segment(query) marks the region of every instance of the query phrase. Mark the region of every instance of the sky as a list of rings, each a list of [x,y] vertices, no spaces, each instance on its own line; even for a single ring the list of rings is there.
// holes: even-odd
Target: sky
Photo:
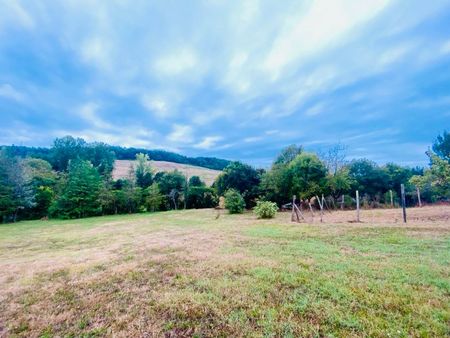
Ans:
[[[212,156],[247,162],[256,166],[267,167],[282,147],[291,144],[301,144],[309,151],[323,151],[337,143],[346,144],[348,158],[367,158],[381,164],[392,161],[411,166],[428,164],[425,152],[439,133],[450,129],[450,1],[396,0],[334,0],[232,1],[228,0],[156,1],[97,0],[33,1],[0,0],[0,144],[10,145],[50,146],[54,138],[69,135],[116,145],[168,150],[191,156]]]

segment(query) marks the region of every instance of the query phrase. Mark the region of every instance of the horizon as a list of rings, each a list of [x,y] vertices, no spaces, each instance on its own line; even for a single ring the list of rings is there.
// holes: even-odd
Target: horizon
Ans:
[[[68,1],[60,4],[39,1],[25,5],[21,2],[6,2],[0,17],[0,122],[3,127],[0,144],[50,147],[54,138],[68,135],[118,146],[170,151],[189,157],[214,157],[245,162],[257,167],[268,167],[278,152],[289,144],[302,145],[306,151],[321,151],[337,143],[348,146],[348,159],[367,158],[381,165],[390,162],[412,167],[428,165],[425,153],[439,134],[450,127],[450,2],[435,0],[432,4],[419,1],[376,0],[368,2],[344,0],[331,3],[321,0],[274,3],[251,1],[233,4],[222,1],[198,1],[187,4],[132,2],[96,2]]]

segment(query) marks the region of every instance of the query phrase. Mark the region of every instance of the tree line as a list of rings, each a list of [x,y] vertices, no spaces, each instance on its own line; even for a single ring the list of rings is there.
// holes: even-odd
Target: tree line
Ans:
[[[178,171],[155,173],[150,166],[148,152],[141,152],[134,155],[135,161],[126,178],[116,180],[112,179],[112,169],[117,155],[113,147],[103,143],[90,143],[69,136],[56,139],[45,157],[41,156],[33,157],[33,153],[19,154],[15,147],[2,147],[0,151],[0,220],[4,222],[51,217],[58,218],[79,218],[98,215],[159,211],[164,210],[194,208],[210,208],[218,205],[220,196],[228,196],[228,205],[239,205],[237,210],[254,208],[258,201],[271,201],[280,206],[290,201],[294,195],[303,200],[324,194],[332,204],[338,204],[346,196],[343,202],[348,207],[352,206],[354,190],[359,190],[365,204],[379,207],[390,203],[390,190],[397,202],[401,183],[406,185],[408,204],[415,204],[417,187],[421,190],[422,201],[431,203],[450,199],[450,134],[446,132],[438,136],[431,149],[426,153],[430,161],[428,168],[410,168],[391,163],[380,166],[366,159],[345,160],[345,147],[339,144],[320,154],[306,152],[301,146],[291,145],[282,150],[269,170],[257,169],[240,162],[230,162],[210,188],[197,176],[188,178]]]
[[[134,160],[136,155],[140,153],[148,155],[152,160],[159,161],[165,161],[198,166],[216,170],[223,170],[231,161],[213,157],[189,157],[175,153],[163,150],[151,150],[140,148],[113,146],[102,143],[92,143],[89,148],[102,146],[104,150],[114,154],[116,160]],[[54,165],[54,160],[59,157],[55,153],[59,147],[44,148],[46,147],[32,147],[11,145],[13,146],[3,146],[11,156],[40,158],[47,161]],[[88,144],[81,138],[66,137],[57,140],[64,146],[71,146],[76,153],[82,148]]]

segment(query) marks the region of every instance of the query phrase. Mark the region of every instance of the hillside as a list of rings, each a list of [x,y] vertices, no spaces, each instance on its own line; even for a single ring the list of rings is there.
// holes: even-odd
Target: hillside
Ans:
[[[199,176],[207,185],[211,185],[219,174],[221,173],[221,171],[185,164],[163,161],[150,161],[150,164],[153,169],[155,173],[158,172],[167,172],[172,171],[176,169],[183,173],[189,178],[192,176]],[[128,177],[130,167],[136,161],[126,160],[116,160],[114,164],[113,174],[113,178],[117,180],[117,179],[124,178]]]
[[[152,150],[141,148],[129,148],[117,146],[112,146],[107,144],[94,142],[92,143],[87,143],[81,139],[72,139],[66,137],[66,147],[73,147],[76,142],[86,150],[96,147],[104,147],[108,150],[114,153],[114,157],[118,160],[134,160],[137,153],[143,153],[148,155],[150,159],[157,161],[164,161],[202,167],[217,170],[222,170],[231,162],[228,160],[212,157],[190,157],[172,152],[161,150]],[[6,149],[11,156],[41,158],[54,164],[55,148],[22,146],[10,145],[0,145],[0,148]]]

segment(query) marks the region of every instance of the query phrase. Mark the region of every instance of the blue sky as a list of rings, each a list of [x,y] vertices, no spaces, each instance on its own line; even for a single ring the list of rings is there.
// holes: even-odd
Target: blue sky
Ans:
[[[450,1],[396,0],[236,1],[205,0],[201,1],[37,1],[0,1],[0,144],[15,144],[49,146],[54,138],[70,134],[91,141],[101,141],[117,145],[165,149],[196,156],[213,156],[241,160],[259,166],[268,166],[281,147],[293,143],[302,144],[309,150],[322,150],[338,142],[348,145],[348,157],[365,157],[381,163],[393,161],[406,165],[423,165],[428,162],[424,153],[439,132],[450,128]]]

